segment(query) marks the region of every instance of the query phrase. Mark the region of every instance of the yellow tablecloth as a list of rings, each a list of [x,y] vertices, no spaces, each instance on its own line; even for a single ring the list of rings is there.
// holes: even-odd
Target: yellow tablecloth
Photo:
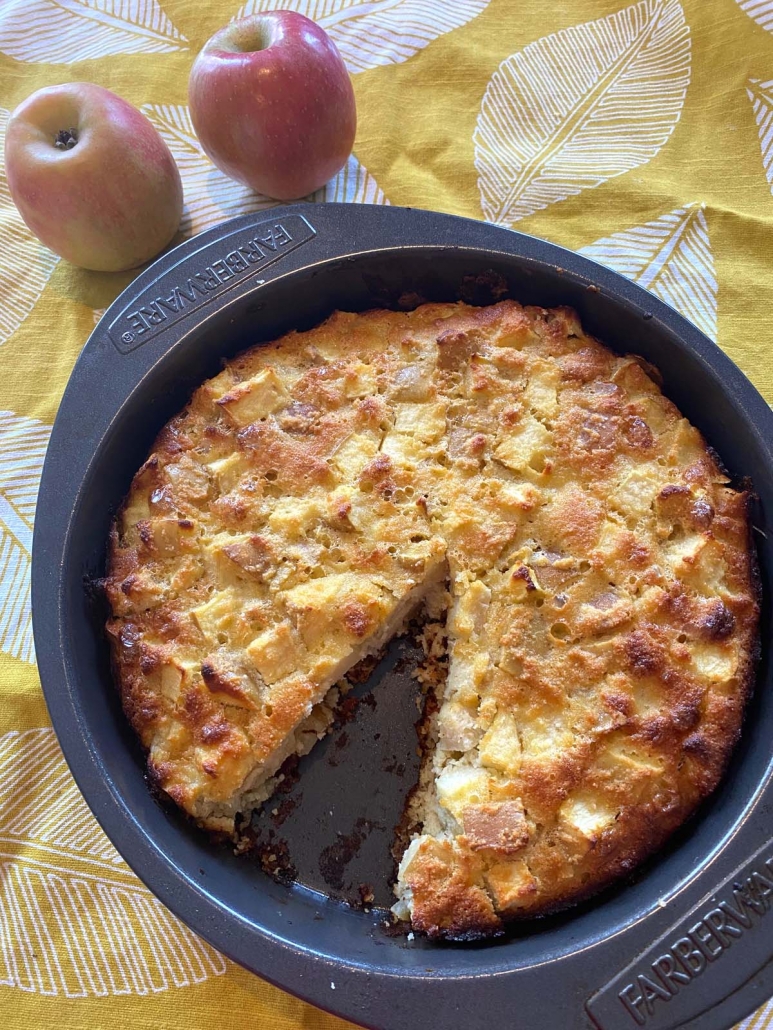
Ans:
[[[320,20],[337,42],[352,73],[360,117],[355,151],[345,170],[313,199],[410,205],[500,222],[584,252],[637,280],[687,315],[726,350],[769,399],[773,401],[773,355],[770,322],[773,303],[773,0],[554,0],[248,0],[242,11],[292,7]],[[216,1028],[234,1020],[259,1028],[330,1028],[348,1025],[282,993],[225,960],[164,910],[130,872],[100,831],[73,784],[50,728],[35,665],[29,598],[30,543],[37,487],[48,436],[70,369],[102,311],[133,277],[76,270],[33,240],[14,211],[3,174],[0,178],[0,1006],[4,1026]],[[241,9],[232,0],[0,0],[0,133],[11,110],[34,89],[67,80],[90,80],[111,88],[149,114],[181,165],[187,204],[182,230],[186,235],[270,203],[223,177],[200,152],[185,103],[191,60],[208,37]],[[755,1030],[773,1025],[773,1003],[742,1024]]]

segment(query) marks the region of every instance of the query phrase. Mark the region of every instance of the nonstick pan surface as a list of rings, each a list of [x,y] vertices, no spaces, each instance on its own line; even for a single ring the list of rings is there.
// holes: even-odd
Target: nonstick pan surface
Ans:
[[[41,678],[51,717],[70,768],[95,815],[124,858],[160,900],[215,947],[257,974],[325,1009],[378,1030],[416,1025],[447,1030],[499,1027],[538,1028],[729,1027],[773,994],[773,785],[773,691],[769,648],[773,550],[773,413],[726,355],[685,319],[628,280],[564,249],[491,225],[429,212],[354,205],[295,205],[232,220],[181,245],[145,270],[104,315],[76,364],[54,427],[40,487],[33,553],[33,620]],[[412,653],[408,641],[396,641],[367,682],[356,687],[343,724],[300,763],[299,774],[256,820],[257,831],[292,885],[278,883],[250,856],[237,857],[152,798],[145,783],[143,757],[120,710],[102,627],[105,614],[89,585],[103,573],[109,523],[156,434],[202,380],[218,371],[223,358],[291,329],[311,327],[335,309],[413,306],[423,300],[490,301],[506,294],[527,303],[573,305],[588,330],[617,351],[638,353],[661,369],[666,393],[701,430],[735,479],[751,478],[758,499],[753,507],[763,591],[762,658],[741,741],[720,788],[688,825],[629,881],[562,915],[515,927],[505,938],[479,945],[448,945],[390,935],[385,926],[392,830],[417,769]],[[364,910],[342,904],[341,898],[365,900]]]

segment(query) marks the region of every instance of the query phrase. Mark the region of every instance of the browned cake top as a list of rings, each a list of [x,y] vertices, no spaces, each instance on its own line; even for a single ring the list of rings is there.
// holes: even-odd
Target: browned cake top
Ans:
[[[425,305],[412,312],[337,313],[320,327],[244,353],[197,391],[188,407],[164,429],[134,483],[112,533],[107,586],[113,613],[109,626],[126,712],[148,750],[152,778],[205,827],[231,829],[234,815],[271,790],[270,777],[290,750],[305,750],[324,729],[318,709],[333,683],[362,655],[379,647],[431,585],[448,578],[450,671],[435,729],[437,741],[419,812],[423,825],[400,864],[398,911],[427,933],[457,936],[496,932],[504,918],[548,910],[592,891],[652,852],[715,786],[739,730],[750,677],[757,616],[745,494],[730,488],[699,434],[665,398],[638,359],[615,356],[587,335],[570,309],[525,308],[508,301],[481,310],[460,304]]]

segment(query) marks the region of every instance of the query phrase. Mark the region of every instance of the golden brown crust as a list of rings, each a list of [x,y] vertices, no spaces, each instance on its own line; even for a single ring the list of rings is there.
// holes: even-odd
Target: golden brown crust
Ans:
[[[597,890],[654,851],[715,787],[738,735],[753,676],[758,610],[745,490],[734,491],[700,435],[662,394],[643,361],[614,355],[584,333],[572,310],[529,308],[507,301],[485,308],[435,303],[410,312],[338,313],[318,328],[244,353],[197,391],[187,409],[168,424],[136,479],[111,535],[107,587],[113,615],[108,625],[126,712],[147,749],[153,781],[208,828],[228,829],[249,786],[273,768],[290,738],[341,671],[372,643],[427,581],[446,568],[453,602],[448,619],[450,673],[438,718],[433,793],[427,800],[425,830],[404,855],[399,884],[417,930],[453,938],[495,934],[504,920],[553,910]]]

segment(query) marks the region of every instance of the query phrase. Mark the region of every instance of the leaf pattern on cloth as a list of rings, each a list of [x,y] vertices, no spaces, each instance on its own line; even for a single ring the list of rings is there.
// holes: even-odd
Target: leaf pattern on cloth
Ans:
[[[21,62],[69,63],[123,53],[161,53],[188,49],[186,40],[175,27],[156,0],[4,0],[0,6],[0,51]]]
[[[692,204],[676,209],[642,225],[614,233],[580,249],[580,253],[628,277],[680,312],[715,342],[717,335],[717,283],[707,221],[703,205]]]
[[[237,17],[279,9],[292,10],[305,15],[319,24],[334,40],[351,74],[379,66],[404,62],[440,36],[469,22],[486,8],[491,0],[247,0],[238,13]]]
[[[146,995],[202,982],[227,970],[225,959],[180,922],[141,884],[119,856],[94,819],[69,772],[52,729],[43,727],[23,732],[10,731],[0,738],[0,984],[31,992],[75,998],[129,994]]]
[[[354,156],[350,155],[347,162],[335,177],[308,197],[309,201],[322,202],[364,203],[386,205],[390,204],[375,179]]]
[[[679,119],[690,78],[690,35],[679,0],[643,0],[617,13],[543,37],[504,60],[487,85],[473,138],[482,208],[487,220],[508,226],[537,211],[651,161],[667,141]]]
[[[186,235],[198,233],[236,215],[246,214],[276,206],[278,202],[260,194],[228,177],[217,168],[203,152],[194,131],[188,108],[182,105],[159,105],[145,104],[141,110],[153,123],[169,147],[179,167],[184,189],[185,201],[181,230]],[[387,200],[371,175],[352,155],[337,176],[306,200],[361,202],[388,204]]]
[[[31,618],[30,577],[33,521],[42,468],[51,428],[36,420],[0,410],[0,651],[26,662],[33,662],[35,658]]]
[[[60,259],[34,237],[23,221],[11,198],[3,163],[0,173],[0,295],[4,299],[0,309],[0,345],[9,339],[33,308]],[[0,107],[0,154],[4,146],[5,135],[10,112]],[[24,269],[24,276],[19,276],[19,269]]]
[[[762,160],[767,180],[773,194],[773,80],[763,81],[756,79],[749,79],[746,92],[751,101],[759,136]]]
[[[222,173],[203,152],[195,133],[187,106],[144,104],[141,109],[156,127],[173,154],[182,178],[185,202],[180,231],[187,235],[198,233],[236,215],[246,214],[273,206],[276,202],[253,191]]]
[[[736,0],[740,8],[762,27],[768,31],[773,32],[773,0]]]

